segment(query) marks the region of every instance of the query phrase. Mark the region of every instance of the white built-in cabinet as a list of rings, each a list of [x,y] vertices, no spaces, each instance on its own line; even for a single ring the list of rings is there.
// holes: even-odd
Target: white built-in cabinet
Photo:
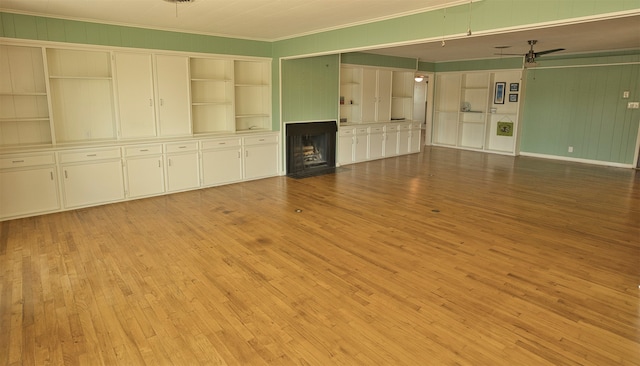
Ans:
[[[341,126],[338,132],[338,148],[337,161],[338,165],[345,165],[365,161],[396,156],[419,152],[421,147],[420,143],[421,129],[420,122],[410,122],[405,122],[372,124],[365,126]]]
[[[125,192],[127,197],[133,198],[149,196],[161,194],[165,191],[165,182],[164,167],[163,148],[161,144],[144,145],[128,146],[123,148],[124,156],[125,182]]]
[[[188,190],[199,187],[200,183],[199,172],[199,162],[198,141],[190,141],[188,142],[171,143],[165,145],[166,161],[166,179],[168,192]]]
[[[384,157],[385,139],[385,132],[383,126],[371,126],[369,130],[369,159],[373,160],[378,159]]]
[[[519,98],[521,71],[470,72],[441,73],[436,76],[435,99],[435,109],[432,138],[435,145],[513,154],[515,149],[519,103]],[[496,83],[500,83],[503,88],[502,98],[495,98]],[[509,100],[509,94],[516,96]],[[509,90],[512,85],[514,90]]]
[[[375,122],[391,121],[391,93],[392,71],[384,69],[363,68],[362,87],[362,122],[366,123]]]
[[[71,208],[112,202],[124,199],[125,195],[124,189],[122,164],[120,148],[111,148],[89,149],[59,152],[59,165],[61,174],[63,202],[66,208]]]
[[[8,42],[0,45],[0,220],[84,207],[278,175],[280,171],[280,143],[278,133],[271,132],[271,63],[270,59],[113,48]]]
[[[385,133],[385,157],[389,157],[398,155],[398,138],[399,124],[390,124],[384,127]]]
[[[116,81],[120,127],[120,137],[124,139],[163,136],[172,136],[189,135],[191,131],[189,100],[189,59],[185,56],[163,55],[154,55],[146,53],[120,52],[114,52],[116,76]]]
[[[53,153],[45,153],[41,154],[7,155],[0,158],[0,218],[50,212],[60,209],[60,203],[58,197],[58,182],[55,164],[55,158]]]
[[[232,138],[226,138],[207,140],[201,142],[202,156],[202,178],[204,186],[210,186],[241,181],[243,177],[243,163],[242,139],[238,137]]]

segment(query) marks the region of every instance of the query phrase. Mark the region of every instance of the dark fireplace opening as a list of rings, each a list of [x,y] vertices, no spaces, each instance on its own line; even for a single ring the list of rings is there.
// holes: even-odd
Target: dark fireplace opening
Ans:
[[[292,123],[286,125],[286,141],[287,145],[286,149],[287,159],[287,175],[297,178],[299,178],[335,172],[336,140],[337,125],[335,121],[328,121],[324,122]]]

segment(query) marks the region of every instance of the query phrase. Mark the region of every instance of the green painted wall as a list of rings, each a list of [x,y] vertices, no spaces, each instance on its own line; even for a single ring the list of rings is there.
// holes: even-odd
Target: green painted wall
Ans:
[[[0,13],[0,37],[86,44],[96,45],[179,51],[266,57],[272,57],[272,44],[268,42],[237,39],[139,28],[41,17],[8,13]]]
[[[508,57],[510,58],[495,59],[477,60],[446,62],[435,64],[435,72],[452,72],[482,70],[492,70],[515,69],[521,69],[523,65],[523,57]]]
[[[408,69],[416,69],[416,59],[399,57],[389,56],[357,52],[353,53],[343,53],[341,56],[341,63],[379,67],[399,68]]]
[[[339,68],[340,63],[338,55],[329,55],[316,57],[286,60],[282,60],[282,113],[284,122],[322,120],[338,120],[339,90]]]
[[[521,141],[521,151],[526,152],[626,164],[633,163],[640,118],[640,110],[627,108],[627,101],[640,101],[640,64],[530,69],[526,73],[526,93],[523,107]],[[623,91],[630,91],[630,99],[622,99]],[[573,61],[574,65],[584,61],[593,62],[585,58]],[[573,153],[568,152],[569,145],[574,147]]]

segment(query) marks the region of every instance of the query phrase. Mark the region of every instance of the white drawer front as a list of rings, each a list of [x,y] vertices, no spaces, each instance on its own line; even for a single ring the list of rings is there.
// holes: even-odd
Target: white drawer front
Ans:
[[[262,144],[277,143],[278,141],[278,136],[276,135],[270,135],[266,136],[244,137],[244,144],[247,145],[257,145]]]
[[[127,157],[138,156],[151,155],[155,155],[162,154],[162,145],[158,144],[159,145],[146,145],[132,146],[128,146],[124,148],[126,158]]]
[[[402,124],[404,125],[400,125],[399,128],[401,130],[408,130],[412,127],[411,126],[410,124]]]
[[[69,151],[60,153],[60,163],[66,163],[87,161],[100,160],[121,158],[120,148],[111,148],[107,149],[97,149],[77,151]]]
[[[384,128],[380,126],[376,127],[371,127],[370,130],[371,133],[382,133],[384,130]]]
[[[218,149],[234,147],[239,147],[241,144],[241,138],[228,138],[230,139],[225,139],[207,140],[201,141],[201,149],[203,150]]]
[[[398,126],[396,125],[389,125],[384,127],[386,132],[396,132],[398,130]]]
[[[354,133],[354,129],[340,129],[339,132],[339,136],[343,136],[348,137],[353,135]]]
[[[173,153],[191,151],[196,151],[198,148],[198,142],[196,141],[194,142],[173,143],[167,144],[165,146],[165,151],[168,153]]]
[[[411,128],[415,130],[420,130],[421,128],[421,123],[417,122],[415,122],[411,124]]]
[[[368,133],[368,128],[366,127],[358,127],[360,128],[356,128],[356,134],[360,135],[364,135]]]
[[[0,158],[0,169],[5,169],[12,168],[33,166],[44,165],[50,165],[55,164],[54,153],[46,153],[48,154],[33,155],[27,156],[21,155],[7,156]]]

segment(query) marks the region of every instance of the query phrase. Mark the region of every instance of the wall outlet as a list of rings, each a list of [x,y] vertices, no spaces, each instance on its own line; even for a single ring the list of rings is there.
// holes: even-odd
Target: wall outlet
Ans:
[[[629,102],[627,106],[628,109],[639,109],[640,107],[640,102]]]
[[[630,92],[628,91],[624,91],[623,94],[623,99],[628,99],[630,96]]]
[[[568,148],[568,152],[571,153],[573,152],[573,146],[569,146]]]

